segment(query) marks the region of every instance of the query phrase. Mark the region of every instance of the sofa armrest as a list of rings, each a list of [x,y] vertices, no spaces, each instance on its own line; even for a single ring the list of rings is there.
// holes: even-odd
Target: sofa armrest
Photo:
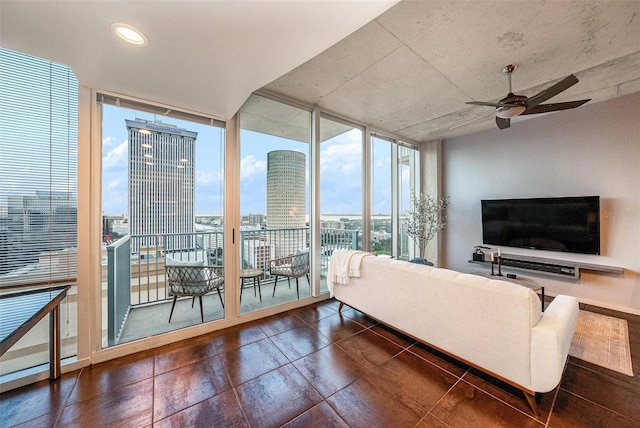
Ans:
[[[563,295],[557,295],[543,314],[539,322],[532,328],[531,339],[531,363],[532,389],[536,392],[549,392],[559,384],[562,375],[576,325],[579,310],[577,298]]]

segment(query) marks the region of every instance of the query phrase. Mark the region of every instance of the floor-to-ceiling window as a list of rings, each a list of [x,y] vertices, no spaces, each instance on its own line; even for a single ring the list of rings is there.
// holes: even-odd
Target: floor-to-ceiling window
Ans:
[[[393,234],[398,238],[398,258],[408,260],[414,258],[417,253],[417,248],[407,235],[405,214],[410,208],[410,201],[412,192],[420,192],[420,153],[417,148],[405,145],[400,142],[397,145],[398,154],[397,159],[397,171],[398,183],[395,196],[398,203],[398,228],[397,233]]]
[[[63,358],[77,355],[77,162],[78,82],[71,69],[67,66],[0,48],[0,294],[0,331],[3,341],[14,327],[30,318],[40,306],[39,302],[18,298],[17,294],[37,288],[50,290],[52,286],[72,285],[60,307],[60,324],[61,354]],[[45,317],[0,358],[0,375],[6,375],[45,364],[49,361],[49,329],[50,317]]]
[[[223,179],[225,136],[224,124],[214,120],[101,93],[97,101],[102,107],[102,311],[103,347],[110,346],[210,321],[224,318],[223,295],[224,287],[223,230],[224,184]]]
[[[363,145],[364,131],[362,127],[330,116],[321,115],[320,122],[320,147],[319,151],[320,163],[319,178],[320,220],[321,276],[325,276],[331,254],[336,249],[362,249],[363,235]],[[326,291],[326,281],[322,281],[321,291]]]
[[[309,241],[309,176],[311,133],[311,113],[307,110],[255,94],[249,98],[240,111],[240,246],[240,312],[245,313],[310,296]]]
[[[394,141],[374,135],[371,140],[371,251],[379,255],[393,255],[393,232],[394,220],[393,213],[395,193],[393,189],[394,180],[392,180],[394,170],[393,165],[395,145]]]
[[[419,150],[400,141],[373,133],[371,140],[371,238],[371,250],[380,255],[388,255],[407,260],[413,252],[413,244],[409,241],[406,231],[405,212],[409,210],[410,196],[412,191],[419,188]]]

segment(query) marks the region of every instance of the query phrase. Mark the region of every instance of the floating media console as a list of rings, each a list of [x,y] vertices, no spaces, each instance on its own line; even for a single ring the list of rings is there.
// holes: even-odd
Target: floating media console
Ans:
[[[580,275],[580,271],[583,270],[606,273],[619,274],[623,274],[623,268],[619,267],[595,264],[543,258],[503,253],[501,261],[502,269],[533,272],[550,276],[578,280]],[[490,261],[479,261],[469,260],[469,262],[488,266],[492,265]]]

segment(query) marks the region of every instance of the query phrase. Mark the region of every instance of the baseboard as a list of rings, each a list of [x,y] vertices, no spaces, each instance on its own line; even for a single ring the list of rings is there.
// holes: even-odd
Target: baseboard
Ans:
[[[50,375],[49,362],[37,366],[0,376],[0,393],[2,393],[31,384],[48,379]],[[61,360],[61,373],[68,373],[90,365],[89,358],[79,360],[75,357],[70,357]]]
[[[612,304],[605,302],[582,298],[583,297],[576,297],[580,304],[584,304],[588,305],[595,306],[620,312],[635,315],[640,315],[640,309],[631,308]],[[559,293],[545,292],[546,295],[553,297],[564,293]]]
[[[636,309],[627,307],[624,307],[604,302],[597,301],[588,299],[578,298],[579,302],[585,304],[613,310],[620,312],[636,315],[640,315],[640,309]]]

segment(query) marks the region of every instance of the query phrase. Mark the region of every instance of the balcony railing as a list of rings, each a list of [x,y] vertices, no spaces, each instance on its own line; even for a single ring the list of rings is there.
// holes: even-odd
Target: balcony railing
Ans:
[[[165,262],[167,257],[177,260],[190,261],[203,260],[205,264],[224,267],[224,243],[222,231],[202,231],[183,234],[149,235],[128,235],[107,247],[107,265],[103,267],[103,281],[107,282],[107,303],[108,317],[107,342],[109,346],[117,343],[131,308],[138,306],[164,302],[170,299],[165,282]],[[240,233],[242,269],[253,268],[264,270],[260,281],[266,282],[271,279],[268,272],[268,261],[294,253],[309,246],[309,228],[245,230]],[[359,249],[359,232],[355,230],[321,229],[321,277],[325,277],[329,259],[335,249]]]

